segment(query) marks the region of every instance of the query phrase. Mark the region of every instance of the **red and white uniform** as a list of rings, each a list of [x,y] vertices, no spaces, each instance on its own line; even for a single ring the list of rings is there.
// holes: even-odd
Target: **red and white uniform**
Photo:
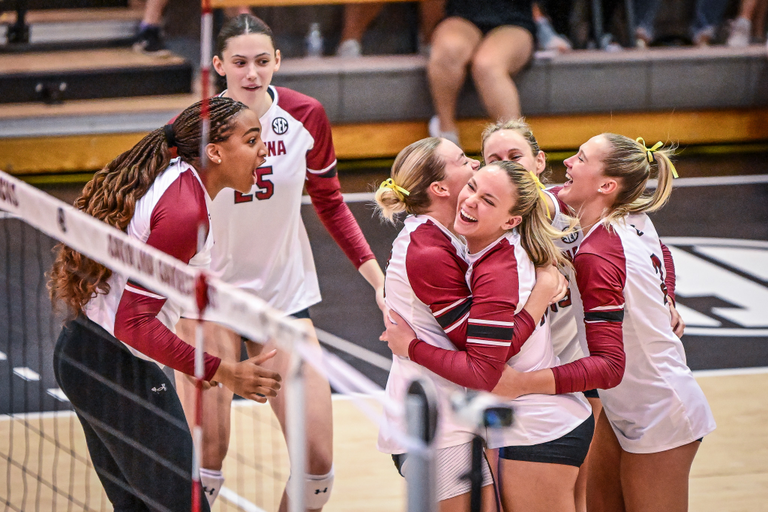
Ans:
[[[213,244],[209,221],[210,199],[195,169],[179,159],[174,159],[156,179],[147,192],[136,204],[135,211],[127,230],[128,235],[160,250],[194,267],[207,268],[211,260],[210,254]],[[84,314],[125,344],[134,355],[166,365],[190,375],[194,375],[194,348],[175,335],[175,326],[180,316],[180,307],[162,296],[150,291],[114,272],[109,280],[110,292],[96,296],[87,303]],[[206,354],[205,367],[205,379],[210,380],[218,368],[221,359]],[[198,227],[203,222],[208,232],[204,248],[198,252]]]
[[[268,149],[268,156],[264,165],[257,170],[258,181],[249,194],[243,194],[226,188],[214,199],[211,214],[216,243],[213,250],[211,271],[223,280],[257,295],[274,307],[290,314],[303,310],[321,300],[316,272],[308,237],[300,214],[302,193],[305,185],[322,222],[356,268],[374,256],[348,207],[343,201],[336,172],[336,159],[331,136],[331,128],[323,107],[317,100],[286,88],[269,86],[268,92],[273,99],[272,105],[260,119],[263,139]]]
[[[521,373],[557,366],[558,361],[553,352],[549,326],[545,317],[537,324],[523,308],[535,284],[536,278],[535,268],[521,244],[519,234],[514,229],[478,253],[467,256],[471,265],[466,274],[471,309],[463,328],[452,329],[448,335],[459,352],[451,352],[418,340],[411,343],[409,354],[411,359],[445,378],[471,388],[489,391],[497,384],[506,363]],[[548,442],[563,436],[581,424],[591,413],[591,409],[580,392],[561,395],[526,395],[510,402],[515,412],[515,419],[511,428],[500,430],[494,429],[487,431],[487,441],[490,448],[506,446],[529,446]]]
[[[578,324],[588,347],[582,347],[590,356],[553,369],[558,393],[584,389],[598,388],[604,411],[623,449],[632,453],[654,453],[678,447],[698,439],[714,430],[715,422],[705,397],[686,364],[686,358],[682,344],[670,326],[670,312],[666,304],[668,290],[666,282],[667,269],[661,243],[650,219],[644,214],[634,214],[608,226],[600,222],[586,234],[574,259],[578,291],[572,289],[575,311],[583,311],[583,321]]]
[[[471,302],[464,276],[468,266],[465,260],[465,246],[461,241],[437,221],[427,215],[406,217],[402,229],[393,243],[392,251],[386,272],[385,288],[387,305],[401,316],[414,330],[418,338],[434,346],[449,350],[456,350],[445,333],[459,326],[468,317]],[[388,398],[399,405],[404,403],[407,389],[413,379],[421,378],[433,381],[438,395],[438,424],[435,445],[438,449],[460,445],[472,441],[472,429],[456,419],[451,409],[450,396],[456,392],[466,392],[465,388],[442,378],[408,358],[394,356],[385,391]],[[384,408],[388,426],[379,431],[378,450],[387,453],[402,453],[406,452],[393,435],[393,431],[406,432],[405,416]]]
[[[565,297],[556,303],[550,306],[549,319],[551,326],[551,335],[555,353],[561,364],[568,363],[584,356],[578,336],[577,320],[571,296],[571,288],[575,288],[575,274],[570,269],[567,276],[569,283],[569,290]],[[565,217],[569,211],[567,207],[559,201],[556,194],[563,187],[555,187],[549,190],[544,191],[552,200],[555,210],[552,216],[552,226],[559,230],[565,230],[569,225]],[[578,230],[572,234],[555,241],[555,245],[571,260],[576,253],[583,238],[582,232]]]

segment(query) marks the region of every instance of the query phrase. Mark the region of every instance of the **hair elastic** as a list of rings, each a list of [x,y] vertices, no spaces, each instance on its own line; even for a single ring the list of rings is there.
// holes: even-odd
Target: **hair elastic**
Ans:
[[[166,142],[169,149],[175,147],[176,147],[175,135],[173,125],[168,124],[163,127],[163,130]]]
[[[404,201],[406,196],[410,196],[410,192],[404,188],[399,186],[395,184],[392,178],[388,178],[381,183],[379,189],[392,189],[400,201]]]
[[[537,174],[533,171],[529,171],[529,175],[530,174],[536,186],[539,195],[545,206],[547,218],[551,220],[552,219],[545,193],[544,194],[545,187],[540,180]]]
[[[648,162],[652,163],[656,158],[652,155],[664,145],[661,141],[658,142],[651,147],[647,147],[643,138],[639,137],[635,140],[642,145],[644,150],[645,150]],[[679,176],[674,166],[670,161],[669,163],[673,177],[674,178],[678,178]]]

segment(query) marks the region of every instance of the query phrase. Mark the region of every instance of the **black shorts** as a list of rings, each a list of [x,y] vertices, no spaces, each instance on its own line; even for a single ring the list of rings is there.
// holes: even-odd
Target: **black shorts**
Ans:
[[[501,26],[518,26],[530,32],[535,38],[536,28],[532,15],[531,0],[485,0],[481,3],[474,0],[449,0],[446,5],[446,17],[460,17],[472,23],[480,29],[484,36],[494,29]]]
[[[309,308],[306,308],[302,310],[294,313],[289,316],[296,319],[311,319],[310,315]]]
[[[532,446],[515,446],[503,447],[499,449],[499,457],[504,459],[511,460],[568,465],[580,467],[587,455],[594,432],[595,426],[594,414],[570,432],[561,437],[552,441]]]
[[[584,396],[588,398],[593,398],[600,399],[597,389],[591,389],[583,392]]]

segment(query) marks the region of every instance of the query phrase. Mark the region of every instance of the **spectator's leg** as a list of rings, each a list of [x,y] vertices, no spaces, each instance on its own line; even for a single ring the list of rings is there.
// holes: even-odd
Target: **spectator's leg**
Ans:
[[[420,18],[419,25],[420,34],[425,44],[429,44],[436,27],[445,18],[445,0],[422,0],[419,4],[419,14]]]
[[[729,0],[697,0],[695,8],[694,22],[691,28],[692,38],[695,44],[700,45],[706,44],[714,37],[717,26],[722,22],[723,15]]]
[[[530,60],[534,47],[533,37],[531,33],[521,27],[513,26],[503,26],[495,29],[488,34],[480,44],[472,60],[472,74],[474,82],[489,115],[494,119],[510,119],[519,117],[521,113],[520,102],[517,89],[512,79],[526,64]]]
[[[169,0],[147,0],[143,16],[136,39],[133,45],[134,50],[138,52],[150,55],[163,56],[168,54],[161,32],[161,28],[163,17],[163,12]]]
[[[452,17],[440,23],[435,30],[433,37],[432,49],[428,66],[428,75],[433,103],[439,122],[440,132],[457,132],[455,115],[458,95],[466,77],[466,68],[482,38],[482,33],[474,24],[462,18]]]
[[[659,8],[661,4],[660,0],[634,0],[635,13],[637,22],[637,27],[635,33],[636,38],[648,45],[652,42],[654,35],[654,29],[655,21]]]
[[[370,25],[379,14],[384,6],[384,3],[372,3],[370,4],[346,4],[344,10],[344,18],[342,30],[341,42],[337,50],[337,54],[341,56],[359,56],[361,52],[361,44],[363,36]]]
[[[753,35],[757,38],[761,40],[766,36],[765,25],[766,21],[766,17],[768,14],[768,0],[758,0],[753,19]]]

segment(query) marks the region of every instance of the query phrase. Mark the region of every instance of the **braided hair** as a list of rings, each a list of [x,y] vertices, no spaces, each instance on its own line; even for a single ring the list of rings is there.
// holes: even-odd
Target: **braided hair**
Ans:
[[[156,179],[170,164],[169,137],[176,148],[179,158],[190,165],[199,168],[202,130],[201,113],[202,102],[198,102],[184,110],[171,124],[172,129],[160,128],[149,133],[131,149],[121,154],[93,176],[74,203],[76,208],[123,231],[127,228],[133,216],[137,202],[145,195]],[[109,293],[108,279],[112,276],[112,270],[59,243],[53,250],[57,253],[49,278],[48,288],[52,301],[62,301],[72,313],[78,313],[97,293]],[[224,142],[231,136],[237,115],[248,107],[230,98],[215,97],[208,100],[210,124],[209,143]]]

